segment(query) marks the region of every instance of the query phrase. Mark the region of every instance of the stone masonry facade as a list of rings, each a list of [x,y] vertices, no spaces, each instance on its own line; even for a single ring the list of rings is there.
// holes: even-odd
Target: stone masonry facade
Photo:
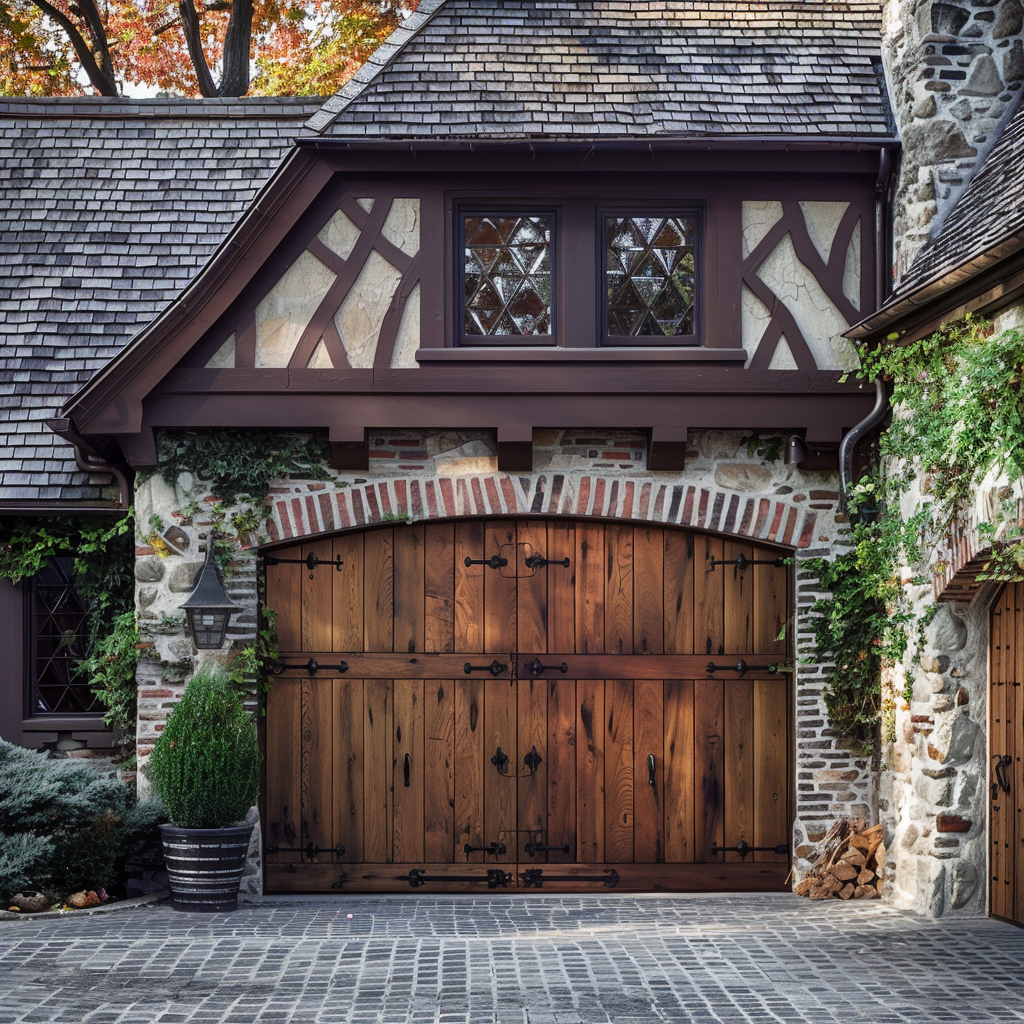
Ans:
[[[174,489],[155,475],[136,487],[137,522],[153,524],[153,533],[139,538],[136,553],[137,602],[143,650],[139,668],[138,755],[142,766],[188,679],[203,666],[219,663],[253,640],[259,616],[259,544],[312,537],[389,521],[496,515],[569,515],[669,523],[777,544],[792,551],[795,564],[795,750],[796,816],[793,839],[798,876],[812,848],[838,815],[873,818],[876,799],[873,764],[850,748],[828,727],[821,691],[827,666],[808,662],[811,608],[822,594],[807,559],[835,556],[847,546],[848,527],[839,512],[836,475],[787,467],[779,456],[784,438],[750,438],[739,432],[711,431],[692,433],[684,471],[652,473],[646,470],[646,440],[642,434],[609,430],[536,431],[534,469],[529,475],[497,472],[496,440],[492,431],[402,431],[372,433],[370,470],[366,475],[338,474],[328,481],[293,479],[276,481],[260,532],[240,535],[231,519],[246,508],[223,508],[207,484],[184,475]],[[234,546],[224,582],[230,597],[242,608],[233,618],[223,651],[196,653],[187,637],[180,606],[190,590],[212,534]],[[246,890],[260,892],[259,852],[254,841]]]
[[[894,281],[902,279],[920,248],[937,230],[1017,107],[1024,78],[1024,4],[1019,0],[891,0],[886,5],[883,24],[883,56],[896,123],[904,147],[893,207]]]

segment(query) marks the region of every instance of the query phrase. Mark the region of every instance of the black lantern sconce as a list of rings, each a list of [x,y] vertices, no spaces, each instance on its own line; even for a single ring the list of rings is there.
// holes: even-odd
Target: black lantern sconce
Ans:
[[[230,616],[239,607],[229,599],[223,587],[218,570],[213,560],[213,541],[211,537],[206,558],[199,573],[193,590],[182,606],[186,613],[190,631],[196,648],[200,650],[218,649],[223,645]]]

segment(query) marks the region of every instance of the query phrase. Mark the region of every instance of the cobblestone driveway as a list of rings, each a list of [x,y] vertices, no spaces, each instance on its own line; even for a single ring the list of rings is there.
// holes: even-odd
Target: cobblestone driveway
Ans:
[[[1002,1022],[1024,1021],[1024,930],[991,921],[934,922],[872,903],[813,903],[788,895],[759,896],[452,898],[427,897],[275,899],[224,916],[184,915],[162,905],[69,920],[0,922],[0,1022],[59,1022],[106,1024],[253,1022],[427,1024],[629,1024],[656,1022],[759,1024]]]

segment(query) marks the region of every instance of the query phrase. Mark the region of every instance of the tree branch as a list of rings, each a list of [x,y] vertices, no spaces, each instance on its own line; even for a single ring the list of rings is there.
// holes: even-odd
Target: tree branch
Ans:
[[[72,20],[46,0],[32,0],[36,7],[59,25],[66,33],[84,70],[94,88],[103,96],[117,97],[119,93],[111,68],[109,72],[98,64],[92,49]],[[105,34],[101,51],[106,52]],[[105,56],[109,63],[109,52]]]
[[[202,47],[200,22],[192,0],[179,0],[179,12],[189,53],[196,75],[197,81],[201,95],[208,98],[216,97],[218,93],[208,66]]]
[[[221,83],[218,91],[219,95],[232,97],[243,96],[248,90],[250,82],[250,55],[253,15],[253,0],[234,0],[224,42]]]
[[[74,7],[78,10],[90,30],[90,34],[94,42],[93,52],[94,56],[98,53],[100,69],[111,81],[115,81],[113,63],[111,58],[105,25],[94,0],[76,0]]]

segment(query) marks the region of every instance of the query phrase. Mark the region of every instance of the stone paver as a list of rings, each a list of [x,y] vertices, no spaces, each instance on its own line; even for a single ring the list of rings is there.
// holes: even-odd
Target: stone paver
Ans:
[[[746,896],[343,897],[272,899],[230,915],[185,915],[161,905],[87,918],[0,923],[0,1022],[81,1022],[85,1024],[241,1024],[283,1022],[305,1024],[635,1024],[666,1021],[690,1024],[926,1024],[1024,1021],[1024,930],[990,920],[933,921],[872,903],[814,903],[785,894]]]

